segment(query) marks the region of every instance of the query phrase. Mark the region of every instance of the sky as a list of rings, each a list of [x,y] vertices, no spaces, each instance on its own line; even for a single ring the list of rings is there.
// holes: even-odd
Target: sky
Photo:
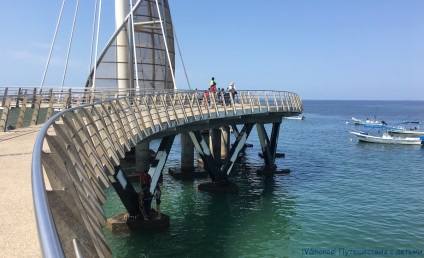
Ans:
[[[217,81],[217,86],[227,88],[232,81],[238,90],[277,90],[297,93],[305,100],[424,100],[424,1],[420,0],[271,0],[265,1],[233,0],[169,0],[174,28],[177,36],[180,53],[176,54],[176,84],[179,89],[206,89],[212,76]],[[62,1],[41,0],[35,1],[2,0],[0,11],[0,27],[2,34],[0,42],[0,86],[40,86]],[[80,1],[80,8],[64,86],[83,86],[89,72],[91,35],[94,7],[94,1]],[[67,0],[55,50],[44,85],[55,86],[61,83],[76,0]],[[114,0],[103,0],[102,24],[99,41],[99,54],[114,31]]]

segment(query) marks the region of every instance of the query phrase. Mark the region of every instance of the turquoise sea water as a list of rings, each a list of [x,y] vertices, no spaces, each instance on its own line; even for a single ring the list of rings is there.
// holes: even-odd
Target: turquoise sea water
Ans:
[[[194,186],[203,180],[178,181],[170,177],[165,168],[162,188],[162,212],[172,217],[170,229],[157,232],[146,232],[114,234],[104,230],[115,257],[338,257],[424,257],[424,171],[422,167],[424,160],[424,147],[360,143],[348,131],[355,127],[350,123],[352,116],[363,119],[374,116],[391,124],[407,120],[424,120],[424,102],[410,101],[304,101],[305,121],[284,120],[281,126],[278,151],[286,154],[285,158],[276,159],[278,168],[291,168],[291,174],[270,176],[257,176],[256,171],[264,164],[258,155],[260,148],[255,128],[247,141],[255,146],[246,149],[231,175],[231,180],[240,187],[239,194],[225,194],[198,192]],[[104,208],[108,218],[125,210],[112,188],[107,191],[108,201]],[[177,138],[168,160],[168,166],[177,166],[181,157]],[[153,141],[152,146],[159,145]]]

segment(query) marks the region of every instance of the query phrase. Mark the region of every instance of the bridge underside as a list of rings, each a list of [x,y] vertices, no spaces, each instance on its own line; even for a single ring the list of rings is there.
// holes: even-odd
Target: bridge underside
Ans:
[[[254,125],[253,123],[249,123],[244,125],[242,129],[234,143],[230,149],[223,163],[219,160],[215,159],[206,142],[199,131],[194,131],[189,133],[192,140],[196,149],[200,156],[204,164],[204,168],[209,174],[212,181],[217,184],[228,184],[228,177],[239,153],[243,148],[250,133]]]
[[[246,145],[247,140],[251,132],[252,128],[256,125],[264,159],[264,168],[275,168],[275,162],[279,131],[281,122],[272,123],[271,135],[269,137],[263,123],[245,123],[240,132],[235,124],[232,127],[236,138],[233,144],[229,148],[229,144],[222,144],[220,139],[225,137],[223,132],[221,136],[221,130],[216,128],[211,128],[206,138],[202,134],[202,130],[197,130],[189,131],[188,134],[193,144],[194,148],[199,155],[203,163],[203,167],[209,175],[212,182],[216,184],[227,184],[229,175],[233,167],[240,152]],[[175,130],[173,135],[167,135],[172,132],[162,132],[164,136],[158,149],[156,158],[149,169],[149,173],[153,178],[153,184],[155,184],[160,176],[171,148],[173,140],[175,136]],[[221,120],[219,123],[207,123],[207,127],[205,123],[198,124],[201,129],[218,126],[226,123]],[[220,149],[225,147],[225,156],[223,157],[216,153],[222,150]],[[190,152],[190,148],[187,152],[182,144],[182,153]],[[213,137],[215,129],[219,132],[217,137]],[[229,141],[229,135],[228,138],[222,141]],[[164,150],[165,143],[167,148]],[[153,185],[151,190],[155,189]]]

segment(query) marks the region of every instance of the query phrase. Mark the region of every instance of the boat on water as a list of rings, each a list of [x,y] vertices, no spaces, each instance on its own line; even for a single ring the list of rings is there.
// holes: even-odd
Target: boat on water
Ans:
[[[393,136],[386,132],[384,133],[380,136],[370,135],[369,133],[361,131],[357,132],[358,131],[350,131],[351,134],[355,135],[358,139],[358,140],[362,142],[379,143],[391,144],[412,145],[420,145],[424,144],[424,136],[419,137],[421,138],[413,137],[399,137]]]
[[[392,135],[396,134],[403,135],[407,135],[411,137],[415,137],[424,136],[424,132],[420,127],[421,123],[416,121],[405,121],[389,129],[388,128],[388,133]]]
[[[305,116],[292,116],[290,117],[283,117],[283,119],[292,120],[304,120],[305,118]]]
[[[379,121],[375,118],[377,117],[373,117],[373,119],[370,119],[368,118],[365,120],[358,119],[354,117],[352,117],[352,121],[353,120],[355,125],[384,125],[388,124],[384,121]]]

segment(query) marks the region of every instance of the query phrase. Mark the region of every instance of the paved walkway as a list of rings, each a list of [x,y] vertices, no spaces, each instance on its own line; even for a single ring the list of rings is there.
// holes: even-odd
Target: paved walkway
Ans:
[[[41,251],[39,245],[32,199],[31,174],[31,165],[32,153],[36,137],[41,126],[35,126],[14,130],[7,132],[0,132],[0,162],[1,166],[0,201],[0,257],[41,257]]]

